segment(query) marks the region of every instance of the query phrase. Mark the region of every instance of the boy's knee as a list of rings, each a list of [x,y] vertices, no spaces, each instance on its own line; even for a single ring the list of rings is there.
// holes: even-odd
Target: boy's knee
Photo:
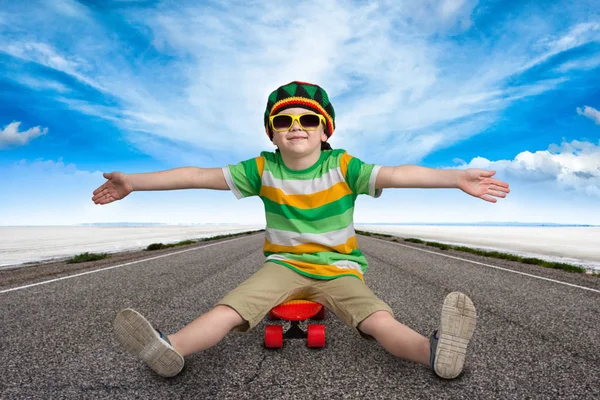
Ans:
[[[371,314],[366,318],[358,324],[357,329],[364,334],[370,336],[375,337],[378,328],[384,325],[389,322],[394,320],[394,316],[387,311],[380,310],[375,312]]]
[[[236,310],[229,306],[220,304],[213,308],[212,312],[217,314],[221,318],[227,320],[232,329],[248,322],[236,311]]]

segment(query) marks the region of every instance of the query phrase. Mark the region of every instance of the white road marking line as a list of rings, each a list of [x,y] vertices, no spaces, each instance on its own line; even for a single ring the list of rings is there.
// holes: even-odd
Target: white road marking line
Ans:
[[[594,292],[600,293],[600,290],[564,282],[548,278],[509,269],[479,262],[461,258],[459,257],[448,255],[433,251],[417,248],[412,246],[399,243],[371,237],[368,238],[409,248],[416,250],[441,256],[458,260],[464,261],[475,264],[504,271],[522,275],[531,277],[556,283],[564,285],[582,289]]]
[[[63,280],[85,275],[99,272],[121,267],[134,264],[157,259],[187,252],[194,251],[217,245],[245,238],[246,237],[241,237],[243,238],[238,238],[211,244],[196,248],[183,250],[176,252],[171,253],[153,257],[143,259],[118,265],[107,267],[99,269],[66,276],[36,283],[8,289],[0,290],[0,294],[23,289],[45,284]]]

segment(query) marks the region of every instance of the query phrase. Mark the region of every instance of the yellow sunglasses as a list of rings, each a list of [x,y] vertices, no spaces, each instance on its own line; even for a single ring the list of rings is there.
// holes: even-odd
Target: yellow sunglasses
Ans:
[[[294,122],[298,122],[298,125],[304,130],[317,130],[321,123],[326,124],[326,120],[322,115],[318,114],[307,113],[298,115],[280,114],[269,117],[270,124],[273,129],[278,132],[287,131],[293,126]]]

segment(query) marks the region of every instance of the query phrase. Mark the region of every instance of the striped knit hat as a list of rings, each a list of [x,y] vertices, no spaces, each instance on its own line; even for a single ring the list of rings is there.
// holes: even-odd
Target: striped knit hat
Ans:
[[[330,137],[333,133],[335,128],[335,114],[334,109],[324,89],[314,84],[303,82],[295,81],[280,87],[271,93],[268,100],[264,117],[264,122],[267,134],[272,141],[272,138],[269,127],[269,117],[289,108],[300,107],[308,109],[325,117],[327,124],[326,134]]]

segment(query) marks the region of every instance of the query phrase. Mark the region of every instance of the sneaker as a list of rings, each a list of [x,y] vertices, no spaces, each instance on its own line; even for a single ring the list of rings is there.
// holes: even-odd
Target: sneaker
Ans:
[[[430,340],[430,349],[431,353],[430,360],[431,366],[434,372],[440,377],[446,379],[451,379],[455,378],[462,372],[465,359],[467,346],[473,334],[476,324],[476,310],[470,298],[464,294],[459,292],[452,292],[446,297],[442,308],[440,328],[432,333]]]
[[[163,377],[172,377],[176,375],[183,369],[184,363],[183,357],[172,347],[166,336],[159,331],[155,330],[152,326],[143,316],[133,309],[124,309],[117,314],[113,325],[115,334],[118,341],[129,353],[142,359],[147,363],[150,368]]]

